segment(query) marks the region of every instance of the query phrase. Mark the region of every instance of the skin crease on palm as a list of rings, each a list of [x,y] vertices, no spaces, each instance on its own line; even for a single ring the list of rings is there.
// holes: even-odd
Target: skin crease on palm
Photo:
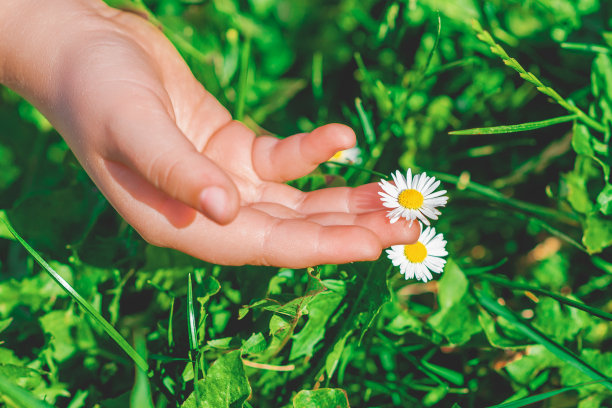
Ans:
[[[337,152],[355,145],[355,134],[350,128],[339,124],[324,125],[311,132],[280,139],[269,136],[257,136],[240,122],[233,121],[229,113],[193,76],[182,58],[160,30],[138,15],[113,9],[98,0],[61,0],[40,2],[33,0],[8,0],[0,13],[0,34],[4,40],[0,46],[0,81],[32,102],[51,122],[67,142],[89,175],[116,210],[150,243],[176,249],[207,261],[227,265],[257,264],[298,268],[322,264],[375,260],[386,246],[414,243],[420,233],[418,223],[398,222],[390,225],[378,196],[379,187],[372,183],[354,188],[346,187],[329,188],[305,193],[286,185],[286,181],[306,175]]]

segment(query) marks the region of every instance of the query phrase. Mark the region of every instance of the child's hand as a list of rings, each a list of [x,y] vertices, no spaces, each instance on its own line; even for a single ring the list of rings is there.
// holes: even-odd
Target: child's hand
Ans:
[[[4,38],[14,38],[14,44],[0,46],[0,57],[10,60],[0,68],[0,79],[33,102],[50,120],[66,140],[90,176],[119,213],[148,241],[156,245],[171,247],[208,261],[220,264],[261,264],[294,267],[377,259],[382,249],[394,244],[415,242],[419,234],[418,223],[409,228],[405,222],[389,223],[377,194],[378,187],[375,183],[355,188],[331,188],[305,193],[288,186],[284,182],[307,174],[338,151],[354,146],[355,136],[351,129],[339,124],[326,125],[308,134],[298,134],[282,140],[270,137],[257,137],[241,123],[232,120],[230,114],[197,82],[180,56],[159,30],[137,15],[114,10],[95,0],[69,0],[42,2],[22,0],[13,4],[28,22],[28,28],[14,33],[16,26],[5,22],[12,17],[0,11],[0,27]],[[35,12],[24,14],[28,6]]]

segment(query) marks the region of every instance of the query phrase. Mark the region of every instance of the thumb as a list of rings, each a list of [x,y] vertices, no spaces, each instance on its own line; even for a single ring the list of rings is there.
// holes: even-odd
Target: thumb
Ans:
[[[239,208],[239,193],[231,178],[212,161],[197,150],[176,125],[172,119],[166,115],[156,115],[153,121],[148,118],[141,120],[123,114],[123,119],[114,124],[110,130],[112,143],[109,159],[116,160],[138,172],[150,183],[168,195],[199,211],[218,224],[227,224],[237,216]],[[147,123],[147,128],[143,130],[142,123]]]

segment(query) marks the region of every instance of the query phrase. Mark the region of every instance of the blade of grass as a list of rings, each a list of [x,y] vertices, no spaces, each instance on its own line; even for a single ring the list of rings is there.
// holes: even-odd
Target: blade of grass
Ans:
[[[13,383],[7,378],[0,373],[0,394],[6,397],[19,408],[53,408],[53,406],[45,402],[40,400],[27,390]]]
[[[235,115],[237,120],[241,121],[244,117],[248,80],[248,68],[250,56],[251,40],[248,35],[243,42],[240,59],[240,70],[236,101],[236,108]]]
[[[550,297],[564,304],[584,311],[590,314],[612,322],[612,314],[587,305],[581,302],[570,299],[553,292],[529,285],[515,282],[496,276],[487,274],[483,274],[478,276],[478,279],[483,279],[498,285],[517,290],[533,292],[532,293]]]
[[[561,231],[551,226],[545,222],[539,219],[533,217],[529,217],[529,221],[530,221],[536,224],[540,227],[545,230],[552,235],[565,241],[583,252],[587,253],[587,249],[585,247],[569,236]]]
[[[437,28],[435,40],[434,44],[429,53],[426,63],[423,67],[421,71],[421,81],[425,76],[425,74],[429,68],[430,65],[436,50],[437,50],[439,43],[441,32],[441,21],[440,12],[436,11],[437,24]]]
[[[13,383],[7,378],[0,373],[0,395],[3,395],[7,397],[14,403],[16,407],[23,408],[53,408],[53,406],[37,398],[29,391]]]
[[[136,368],[136,373],[134,385],[130,394],[130,407],[137,408],[154,408],[150,384],[146,372],[137,367]],[[136,330],[134,338],[135,347],[142,356],[146,359],[147,352],[146,345],[146,341],[144,335]]]
[[[573,50],[586,52],[601,53],[608,54],[612,53],[612,51],[609,47],[593,44],[564,42],[560,44],[563,49]]]
[[[171,306],[169,315],[168,330],[168,334],[167,338],[168,344],[169,349],[171,350],[175,347],[174,346],[173,323],[174,313],[175,299],[176,298],[172,297]]]
[[[442,181],[452,183],[460,189],[471,191],[488,198],[496,202],[530,213],[542,216],[554,218],[559,221],[571,224],[581,221],[576,214],[563,212],[537,205],[506,197],[503,194],[496,190],[478,183],[476,183],[468,179],[466,180],[460,177],[444,173],[436,172],[427,172],[429,173]]]
[[[479,39],[490,47],[491,52],[501,58],[504,64],[515,70],[521,78],[535,86],[538,91],[549,97],[568,111],[573,113],[586,125],[602,133],[605,133],[606,127],[589,116],[571,102],[566,100],[553,89],[542,83],[540,79],[536,77],[533,73],[526,71],[516,59],[510,57],[506,52],[493,38],[490,33],[483,29],[478,20],[473,20],[472,25]]]
[[[198,345],[196,336],[196,332],[195,314],[193,298],[192,277],[190,272],[188,278],[188,318],[189,322],[188,327],[189,343],[190,345],[189,356],[193,366],[194,378],[194,390],[196,402],[196,407],[200,407],[200,397],[198,385],[199,363],[199,358]]]
[[[134,362],[143,371],[148,372],[149,368],[148,364],[108,321],[86,300],[52,268],[13,228],[9,222],[1,217],[0,218],[17,240],[36,261],[63,290],[101,327]]]
[[[601,381],[606,388],[612,390],[612,380],[600,372],[584,361],[567,348],[557,343],[506,308],[502,306],[493,299],[485,294],[481,291],[474,291],[475,296],[478,300],[482,307],[490,313],[503,317],[508,321],[513,324],[515,329],[522,333],[528,338],[537,343],[542,345],[562,361],[573,366],[594,380]]]
[[[464,270],[464,274],[467,276],[475,276],[483,274],[492,270],[494,270],[505,264],[508,260],[508,258],[503,258],[498,262],[492,265],[482,267],[478,267],[466,269]]]
[[[595,384],[602,381],[594,381],[592,382],[584,383],[562,388],[560,389],[534,395],[517,400],[488,407],[489,408],[518,408],[526,406],[534,403],[543,401],[552,397],[556,395],[580,388],[580,387]]]
[[[495,134],[502,134],[511,133],[534,130],[574,120],[579,116],[573,114],[544,120],[524,123],[520,124],[489,127],[450,131],[449,134],[454,135],[472,135]]]
[[[376,142],[376,137],[372,125],[368,116],[363,106],[362,102],[360,98],[355,98],[355,105],[359,118],[361,122],[364,133],[365,138],[367,143],[371,146]]]
[[[313,95],[316,101],[320,102],[323,96],[323,90],[322,86],[323,76],[322,70],[323,66],[323,56],[322,52],[318,51],[314,53],[312,63],[312,87]]]

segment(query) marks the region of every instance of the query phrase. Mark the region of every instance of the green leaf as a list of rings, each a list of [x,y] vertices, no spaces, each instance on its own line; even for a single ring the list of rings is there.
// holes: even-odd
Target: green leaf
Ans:
[[[64,291],[105,331],[128,355],[141,369],[148,372],[148,364],[133,348],[122,336],[97,310],[69,285],[67,281],[54,270],[28,243],[21,238],[9,223],[0,218],[0,221],[3,221],[9,230],[19,242],[37,262]]]
[[[49,345],[52,351],[51,354],[56,361],[62,362],[68,359],[76,350],[76,345],[74,341],[73,334],[74,329],[77,322],[71,308],[67,310],[54,310],[40,317],[40,321],[42,328],[49,336]]]
[[[599,106],[603,114],[604,119],[609,122],[612,121],[612,59],[609,55],[603,54],[599,54],[593,61],[591,80],[593,95],[599,103]]]
[[[467,290],[468,282],[465,276],[459,267],[453,262],[449,260],[445,267],[445,271],[439,282],[439,292],[438,301],[441,308],[429,318],[427,322],[433,329],[446,337],[451,344],[463,344],[469,340],[471,336],[481,331],[477,318],[478,313],[474,305],[474,300]]]
[[[612,320],[612,314],[606,312],[596,308],[591,307],[579,301],[560,295],[556,293],[533,286],[521,283],[514,282],[497,276],[489,275],[483,275],[478,277],[494,283],[509,288],[522,291],[528,291],[537,294],[549,297],[564,304],[587,312],[592,315],[608,320]],[[554,259],[557,256],[555,256],[547,259]]]
[[[566,340],[571,340],[582,330],[592,325],[592,321],[586,312],[572,308],[568,308],[564,311],[560,303],[550,298],[541,298],[535,309],[535,317],[532,322],[533,326],[537,328],[561,344]]]
[[[584,155],[592,157],[595,153],[592,145],[593,138],[589,131],[587,126],[577,122],[575,122],[573,127],[573,131],[571,144],[575,152],[578,154]]]
[[[316,344],[323,339],[326,329],[326,324],[344,297],[345,290],[337,291],[327,290],[316,295],[308,304],[306,308],[308,319],[305,325],[298,333],[293,335],[293,339],[289,359],[291,361],[302,356],[312,356]]]
[[[526,386],[537,377],[540,372],[550,367],[556,367],[559,363],[559,359],[556,358],[554,354],[549,351],[542,345],[532,345],[525,349],[525,355],[510,362],[505,367],[505,369],[512,380],[524,386]]]
[[[7,215],[5,210],[0,210],[0,219],[4,221],[3,223],[0,223],[0,238],[15,240],[15,239],[6,225],[8,221]]]
[[[145,371],[137,367],[136,372],[136,376],[130,396],[130,408],[154,408],[149,380]],[[146,345],[146,341],[142,333],[136,332],[134,339],[136,350],[146,359],[147,352]]]
[[[212,364],[207,373],[206,377],[198,382],[197,385],[200,397],[200,407],[196,406],[195,390],[180,407],[182,408],[241,408],[251,393],[251,388],[245,373],[239,350],[235,350],[222,356]]]
[[[265,338],[262,333],[259,332],[251,335],[243,344],[241,349],[243,353],[248,354],[258,354],[263,352],[267,348],[267,343]]]
[[[339,389],[323,388],[312,391],[303,390],[297,393],[293,400],[293,408],[349,408],[349,404],[348,397],[345,390]]]
[[[495,347],[503,349],[522,348],[534,342],[528,340],[514,329],[510,322],[508,322],[505,318],[501,317],[494,319],[487,313],[485,311],[481,311],[478,316],[479,322],[490,344]]]
[[[607,184],[604,188],[600,193],[597,198],[597,203],[599,206],[599,210],[605,215],[612,215],[612,184]]]
[[[421,364],[426,368],[435,374],[444,379],[455,385],[460,386],[464,384],[464,376],[460,373],[451,369],[431,363],[425,360],[421,360]]]
[[[574,386],[566,387],[560,389],[538,394],[533,395],[521,399],[492,406],[488,408],[519,408],[523,407],[528,406],[537,402],[541,402],[560,394],[578,389],[579,389],[585,385],[593,383],[591,381],[590,383],[580,384]]]
[[[42,251],[59,252],[66,252],[66,245],[77,242],[82,239],[93,218],[99,210],[99,203],[103,200],[102,196],[81,183],[72,187],[47,191],[32,195],[18,203],[8,214],[11,223],[16,227],[33,246]]]
[[[0,399],[7,399],[18,408],[53,408],[52,405],[38,399],[30,392],[13,383],[6,377],[0,373]]]
[[[612,220],[605,219],[597,215],[589,215],[586,220],[583,240],[582,240],[588,251],[591,254],[599,253],[606,248],[612,245]]]
[[[580,355],[581,358],[595,368],[599,370],[610,378],[612,378],[612,352],[604,352],[598,349],[583,349]],[[589,381],[590,377],[574,366],[566,365],[560,371],[562,385],[571,386]],[[592,395],[603,395],[612,396],[612,391],[602,382],[597,382],[586,385],[582,385],[578,390],[580,397],[586,397]]]
[[[369,145],[374,145],[376,141],[376,137],[370,120],[370,116],[368,112],[366,112],[363,106],[362,102],[360,98],[355,98],[355,104],[364,133],[366,141]]]
[[[346,342],[352,333],[352,331],[347,331],[344,336],[337,341],[333,346],[330,353],[326,356],[325,365],[325,369],[327,373],[328,378],[332,377],[337,367],[343,352],[345,348]]]
[[[11,186],[17,179],[21,173],[21,169],[15,165],[12,151],[0,143],[0,191],[4,190]]]
[[[561,175],[568,190],[567,199],[574,210],[585,215],[593,210],[594,205],[590,198],[585,182],[588,176],[577,170]]]
[[[544,346],[559,359],[576,368],[581,372],[593,380],[602,381],[602,383],[607,389],[612,390],[612,381],[598,370],[587,363],[571,351],[563,346],[557,343],[526,322],[519,318],[513,313],[482,292],[477,293],[478,300],[483,307],[490,312],[503,317],[513,324],[516,328],[531,340]]]
[[[538,129],[554,125],[571,121],[577,118],[577,115],[567,115],[559,117],[545,120],[512,125],[508,125],[491,127],[467,129],[464,130],[450,131],[449,134],[454,135],[471,135],[494,134],[502,134],[527,131]]]
[[[13,320],[13,318],[6,318],[8,319],[0,320],[0,333],[5,330],[9,327]],[[2,361],[1,359],[0,361]]]
[[[358,341],[360,342],[385,303],[389,302],[390,296],[390,291],[387,285],[388,268],[384,268],[378,263],[372,263],[367,274],[365,279],[357,279],[357,284],[359,285],[360,291],[352,307],[351,313],[353,314],[354,318],[359,325],[360,336]]]

